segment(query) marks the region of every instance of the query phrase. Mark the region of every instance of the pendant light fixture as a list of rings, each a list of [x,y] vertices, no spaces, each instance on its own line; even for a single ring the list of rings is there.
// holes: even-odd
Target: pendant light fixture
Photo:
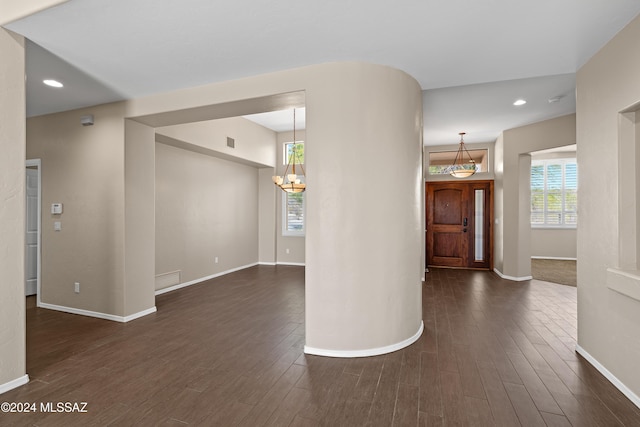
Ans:
[[[306,184],[303,182],[305,177],[305,171],[300,162],[298,151],[298,144],[296,140],[296,112],[294,108],[293,113],[293,141],[290,155],[289,150],[285,150],[288,157],[287,164],[283,176],[273,176],[272,179],[277,187],[288,193],[299,193],[304,192],[306,188]],[[296,162],[302,173],[301,175],[296,174]]]
[[[448,171],[450,175],[456,178],[465,178],[474,175],[476,172],[476,166],[475,162],[467,150],[464,145],[463,137],[465,134],[465,132],[460,132],[460,145],[455,157],[454,161],[452,165],[448,167]],[[465,153],[468,160],[468,162],[465,161]]]

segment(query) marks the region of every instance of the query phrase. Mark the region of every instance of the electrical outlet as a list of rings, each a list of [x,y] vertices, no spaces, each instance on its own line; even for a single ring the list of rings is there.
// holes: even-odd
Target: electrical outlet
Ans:
[[[218,257],[215,257],[214,259],[214,263],[216,263],[216,265],[219,261]]]
[[[80,293],[80,284],[79,282],[75,282],[74,285],[74,292],[76,293]]]
[[[290,254],[290,249],[288,248],[285,249],[286,254]]]

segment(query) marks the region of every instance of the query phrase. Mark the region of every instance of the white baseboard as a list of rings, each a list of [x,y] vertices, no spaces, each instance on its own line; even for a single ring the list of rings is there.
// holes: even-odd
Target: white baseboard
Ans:
[[[398,343],[383,347],[360,350],[330,350],[311,347],[304,345],[304,353],[313,355],[342,358],[346,358],[367,357],[390,353],[406,347],[418,340],[423,333],[424,327],[423,321],[421,321],[418,331],[411,337]]]
[[[161,289],[156,290],[155,293],[156,296],[169,292],[200,283],[214,278],[255,266],[260,263],[253,263],[242,266],[204,277],[187,282],[181,283],[176,285]]]
[[[531,259],[537,259],[556,260],[576,261],[577,261],[577,258],[565,257],[561,257],[541,256],[531,256]]]
[[[156,312],[157,310],[155,306],[150,308],[128,316],[120,316],[98,312],[63,306],[45,303],[41,303],[39,307],[52,310],[91,317],[114,321],[124,323],[128,322],[147,315]]]
[[[127,316],[124,317],[124,322],[128,322],[145,316],[156,312],[157,310],[156,306],[154,306],[150,308],[131,315]]]
[[[3,384],[0,384],[0,394],[2,394],[23,385],[29,383],[29,378],[27,374],[23,375],[23,376]]]
[[[257,264],[262,265],[272,266],[281,265],[302,266],[305,266],[305,263],[298,263],[278,262],[260,262]]]
[[[575,351],[588,361],[592,365],[619,390],[635,405],[640,408],[640,397],[631,390],[614,375],[607,369],[602,365],[582,347],[578,345],[576,345]]]
[[[494,268],[494,272],[499,276],[504,279],[514,281],[523,281],[532,280],[532,276],[529,276],[517,277],[505,275],[501,272],[498,269]]]

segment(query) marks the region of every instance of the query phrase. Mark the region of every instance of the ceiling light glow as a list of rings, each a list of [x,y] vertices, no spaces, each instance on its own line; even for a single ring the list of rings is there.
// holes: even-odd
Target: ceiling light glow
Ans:
[[[513,104],[515,106],[520,106],[526,104],[526,100],[522,99],[520,99],[516,100]]]
[[[42,81],[44,82],[43,83],[51,87],[58,88],[62,88],[63,86],[64,85],[60,82],[56,80],[50,79],[46,79]]]

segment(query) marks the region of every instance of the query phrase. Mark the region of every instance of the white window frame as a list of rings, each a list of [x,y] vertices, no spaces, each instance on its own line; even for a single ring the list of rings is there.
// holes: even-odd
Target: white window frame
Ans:
[[[576,158],[556,158],[554,159],[532,160],[531,167],[542,165],[544,168],[544,177],[543,200],[544,204],[543,213],[545,223],[541,224],[530,222],[531,228],[542,229],[577,229],[577,212],[575,212],[576,218],[576,224],[565,224],[565,215],[568,213],[575,213],[566,209],[566,164],[577,164]],[[546,222],[549,213],[547,209],[547,194],[549,190],[547,182],[547,170],[549,165],[561,165],[562,169],[562,186],[561,191],[562,197],[561,212],[561,217],[560,224],[551,224]],[[530,197],[533,198],[533,191],[531,191]],[[576,192],[579,185],[577,181],[576,186]],[[531,214],[534,212],[531,209]],[[576,174],[578,173],[576,169]]]
[[[301,194],[302,200],[302,229],[298,230],[289,230],[288,223],[288,203],[287,203],[290,193],[283,193],[281,198],[282,200],[282,235],[289,237],[304,237],[306,230],[306,198],[305,193],[296,193]]]
[[[298,145],[302,145],[303,147],[303,154],[304,152],[304,141],[300,140],[298,140],[294,142],[292,141],[283,143],[283,154],[282,152],[283,165],[287,165],[288,161],[288,147],[295,144]],[[304,162],[302,163],[296,163],[299,164],[304,164]]]
[[[445,169],[452,164],[458,152],[459,151],[451,149],[449,150],[438,150],[426,152],[427,164],[426,171],[428,175],[435,176],[448,176],[450,173]],[[490,149],[484,146],[478,147],[465,146],[465,147],[471,154],[480,151],[485,151],[484,156],[479,157],[484,159],[483,163],[476,161],[476,173],[488,174],[490,166]],[[450,154],[450,161],[443,165],[431,165],[432,155],[443,154],[443,153]],[[463,160],[467,160],[466,152]],[[477,158],[480,156],[474,156]]]

